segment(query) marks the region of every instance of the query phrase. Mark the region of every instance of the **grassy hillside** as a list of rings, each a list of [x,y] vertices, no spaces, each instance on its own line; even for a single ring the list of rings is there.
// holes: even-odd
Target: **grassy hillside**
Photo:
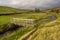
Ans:
[[[1,35],[1,32],[4,32],[4,33],[3,37],[1,37],[0,38],[0,40],[60,40],[60,12],[55,12],[58,10],[60,10],[59,8],[52,9],[46,10],[39,12],[39,13],[26,10],[21,10],[16,9],[8,7],[9,8],[5,7],[0,7],[1,12],[0,13],[3,14],[14,12],[12,13],[20,12],[18,13],[22,12],[22,14],[10,15],[4,15],[0,16],[0,37]],[[12,23],[13,19],[13,18],[17,18],[30,19],[36,19],[37,23],[35,26],[36,27],[23,27],[21,28],[18,24],[17,26],[13,24],[9,24]],[[15,28],[17,27],[20,29],[16,29],[12,31],[13,30],[8,30],[12,28],[14,29]],[[24,14],[24,12],[26,12],[27,11],[28,14]],[[8,34],[5,34],[6,31],[9,31],[11,31],[6,33]],[[2,9],[2,10],[1,11],[1,9]],[[9,10],[9,11],[8,12],[8,10]],[[12,12],[12,10],[13,10],[13,11]],[[52,11],[53,10],[55,11]],[[30,12],[30,13],[29,14],[29,12]],[[5,30],[5,31],[4,31],[4,30]]]
[[[45,10],[42,12],[51,13],[60,13],[60,8],[53,8]]]
[[[0,14],[4,14],[15,13],[21,13],[24,12],[22,13],[27,12],[31,10],[25,10],[13,8],[4,6],[0,6]]]

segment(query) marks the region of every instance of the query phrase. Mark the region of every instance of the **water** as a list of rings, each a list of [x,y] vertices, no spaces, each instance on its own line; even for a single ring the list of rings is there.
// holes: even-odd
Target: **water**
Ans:
[[[51,18],[50,19],[42,20],[42,22],[50,22],[56,20],[58,18],[55,16],[51,16]]]

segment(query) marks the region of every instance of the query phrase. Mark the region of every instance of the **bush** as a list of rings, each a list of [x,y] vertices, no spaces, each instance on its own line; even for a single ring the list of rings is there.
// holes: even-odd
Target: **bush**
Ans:
[[[0,30],[0,34],[2,34],[8,30],[10,28],[6,25],[8,24],[3,24],[2,26],[1,24]]]
[[[20,25],[20,26],[13,23],[9,23],[11,24],[5,24],[1,25],[0,30],[0,34],[2,34],[9,31],[13,31],[18,29],[19,28],[24,27]]]
[[[19,28],[23,27],[23,26],[12,23],[10,23],[9,25],[8,23],[9,31],[11,30],[15,30]]]

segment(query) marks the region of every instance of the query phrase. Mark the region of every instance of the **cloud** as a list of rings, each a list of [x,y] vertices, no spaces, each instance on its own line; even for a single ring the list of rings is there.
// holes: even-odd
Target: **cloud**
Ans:
[[[43,8],[51,8],[55,7],[60,6],[60,0],[0,0],[0,5],[10,6],[13,7],[26,9],[32,9],[37,7],[42,9]]]

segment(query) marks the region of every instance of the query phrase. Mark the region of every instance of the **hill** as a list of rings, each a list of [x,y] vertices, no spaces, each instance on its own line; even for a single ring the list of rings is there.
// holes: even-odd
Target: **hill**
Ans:
[[[30,11],[30,10],[19,9],[8,7],[4,6],[0,6],[0,14],[4,14],[13,13],[21,13],[24,12],[22,13]]]
[[[45,12],[50,13],[48,12],[60,13],[60,7],[58,8],[53,8],[45,10],[42,11]]]

